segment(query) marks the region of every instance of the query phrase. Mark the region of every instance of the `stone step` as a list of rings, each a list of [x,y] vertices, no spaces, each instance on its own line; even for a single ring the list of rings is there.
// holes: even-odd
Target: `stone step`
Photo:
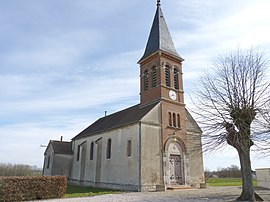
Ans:
[[[168,186],[167,189],[168,190],[177,190],[190,189],[194,189],[190,186],[184,185],[170,185],[172,186]]]

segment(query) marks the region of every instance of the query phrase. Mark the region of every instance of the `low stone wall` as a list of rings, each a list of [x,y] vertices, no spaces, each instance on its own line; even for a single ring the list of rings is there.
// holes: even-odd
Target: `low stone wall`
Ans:
[[[270,189],[270,168],[266,168],[262,169],[256,169],[257,183],[258,186],[261,187],[262,187]]]

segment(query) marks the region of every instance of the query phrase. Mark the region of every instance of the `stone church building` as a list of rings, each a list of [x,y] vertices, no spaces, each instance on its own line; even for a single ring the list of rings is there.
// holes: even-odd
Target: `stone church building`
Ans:
[[[205,181],[204,177],[203,160],[201,146],[201,130],[186,108],[184,100],[182,64],[184,60],[177,52],[163,15],[159,0],[145,51],[138,63],[140,67],[140,103],[123,110],[99,119],[74,137],[71,142],[57,141],[50,141],[44,154],[44,160],[43,175],[66,175],[70,182],[84,185],[125,190],[142,191],[152,191],[165,190],[173,186],[195,187],[199,188],[201,183]]]

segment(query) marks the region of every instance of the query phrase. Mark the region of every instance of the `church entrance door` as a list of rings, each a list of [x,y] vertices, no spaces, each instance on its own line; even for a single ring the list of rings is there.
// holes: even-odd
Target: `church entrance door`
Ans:
[[[167,178],[166,178],[168,185],[184,185],[185,183],[185,171],[184,164],[185,166],[184,157],[183,147],[182,147],[180,142],[176,140],[169,142],[168,143],[167,149],[168,149],[167,157],[167,161],[165,169],[167,174],[166,173]]]
[[[170,173],[170,184],[182,184],[182,180],[181,163],[181,156],[179,155],[175,155],[171,154],[169,158],[169,163],[170,167],[169,165]]]

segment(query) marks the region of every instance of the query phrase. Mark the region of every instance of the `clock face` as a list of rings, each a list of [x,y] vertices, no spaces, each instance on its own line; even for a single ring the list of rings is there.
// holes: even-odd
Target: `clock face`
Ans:
[[[170,99],[175,100],[176,100],[177,96],[176,98],[176,92],[172,90],[171,91],[170,89],[169,94]]]

